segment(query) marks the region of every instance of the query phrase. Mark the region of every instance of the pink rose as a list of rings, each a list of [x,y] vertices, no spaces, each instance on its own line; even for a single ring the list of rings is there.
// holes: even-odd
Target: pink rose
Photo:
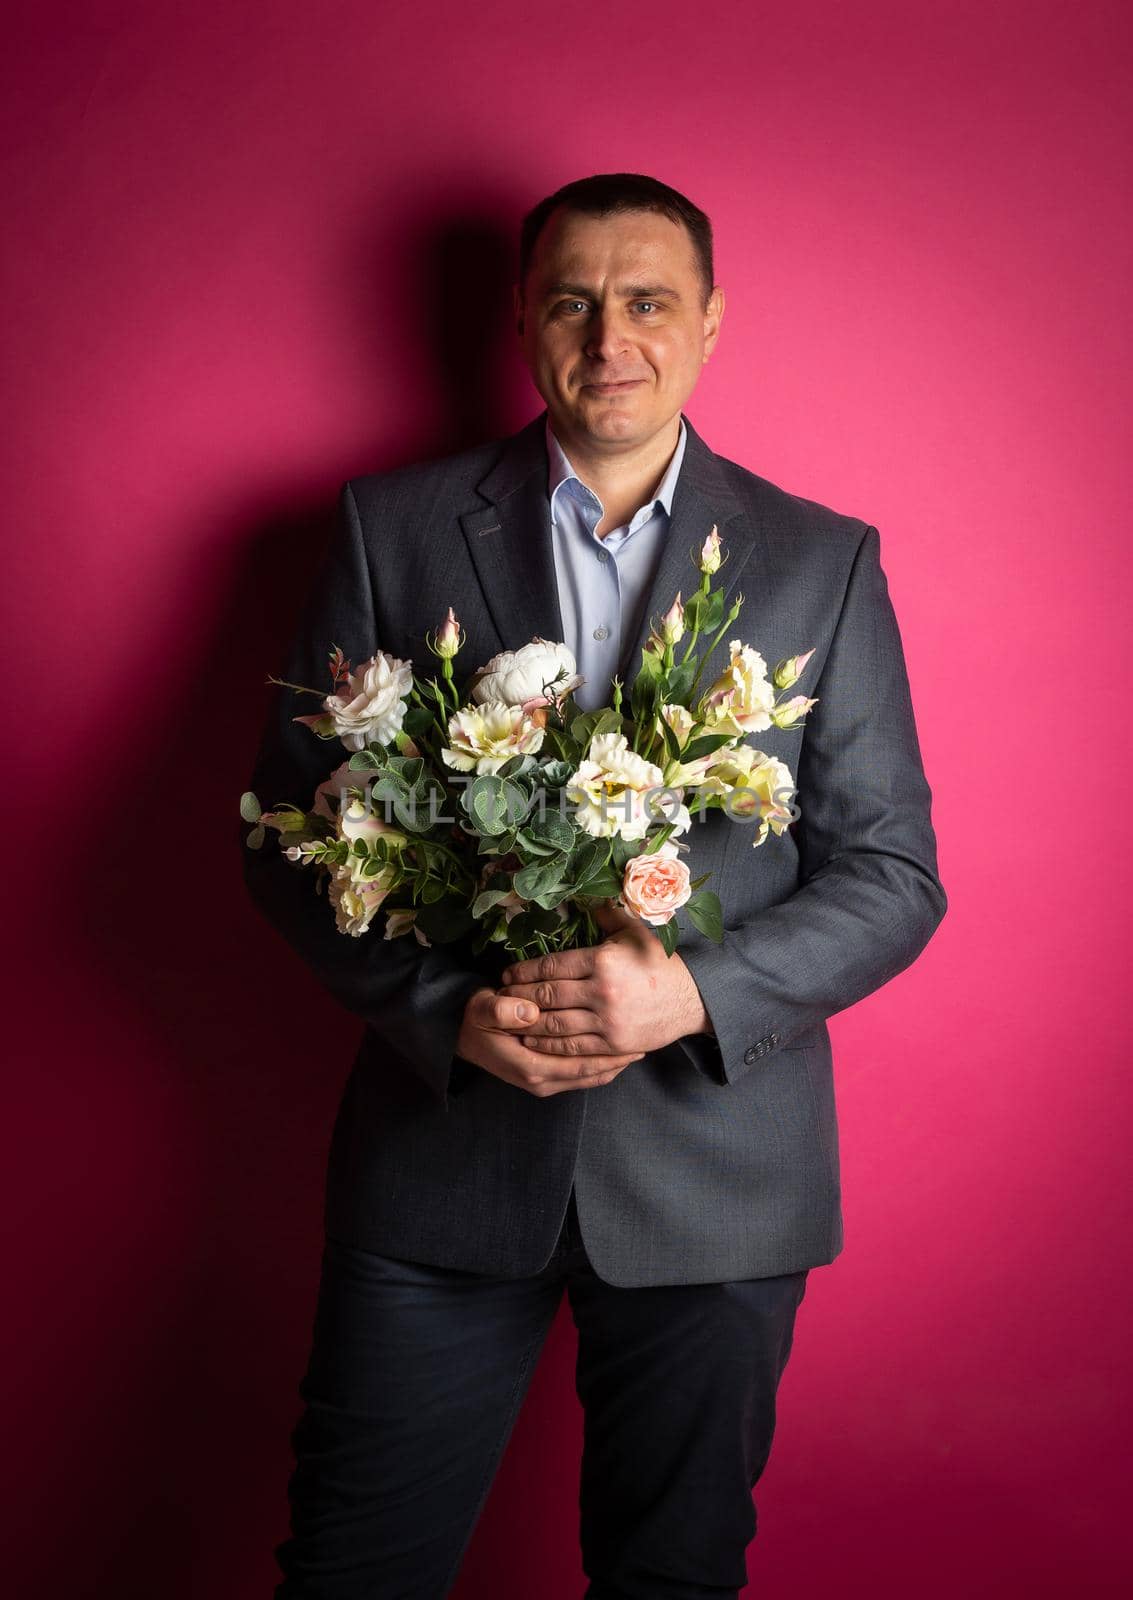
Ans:
[[[668,923],[676,912],[690,897],[690,879],[688,867],[679,857],[677,846],[667,841],[656,853],[638,855],[627,864],[623,878],[621,902],[630,913],[654,927]]]

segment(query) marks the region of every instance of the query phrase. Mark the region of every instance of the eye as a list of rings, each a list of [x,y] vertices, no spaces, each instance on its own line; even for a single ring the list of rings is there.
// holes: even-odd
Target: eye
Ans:
[[[635,302],[639,307],[645,305],[653,306],[658,309],[657,303],[645,300]]]
[[[581,300],[561,301],[556,309],[560,311],[576,306],[585,307],[587,303]]]

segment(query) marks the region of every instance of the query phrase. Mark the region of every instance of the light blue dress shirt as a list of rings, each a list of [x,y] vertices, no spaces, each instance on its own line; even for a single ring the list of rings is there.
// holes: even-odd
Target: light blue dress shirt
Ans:
[[[564,641],[576,658],[577,669],[587,680],[572,696],[584,711],[608,703],[623,648],[637,633],[645,600],[668,530],[674,492],[685,453],[687,430],[682,416],[678,442],[666,470],[651,499],[640,507],[629,522],[600,537],[594,531],[605,513],[599,496],[579,479],[552,430],[548,414],[546,432],[553,550]],[[639,663],[632,662],[628,671],[632,677]]]

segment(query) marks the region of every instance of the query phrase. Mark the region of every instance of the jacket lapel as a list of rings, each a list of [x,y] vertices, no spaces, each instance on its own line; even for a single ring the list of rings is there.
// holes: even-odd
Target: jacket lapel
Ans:
[[[674,494],[670,522],[655,573],[647,591],[633,636],[625,641],[618,674],[628,688],[640,665],[640,654],[649,635],[652,621],[668,610],[679,592],[686,601],[699,583],[698,556],[704,540],[715,525],[725,548],[726,560],[714,582],[725,594],[725,612],[735,597],[738,580],[760,538],[747,519],[727,479],[723,462],[700,437],[686,414],[682,413],[687,431],[686,447]]]
[[[562,635],[547,491],[546,410],[506,441],[501,456],[476,488],[490,504],[459,518],[489,612],[504,649],[517,650],[537,635],[561,641]],[[679,590],[686,600],[700,579],[695,557],[713,525],[717,526],[727,557],[715,582],[725,594],[725,611],[735,598],[739,578],[756,549],[766,555],[764,534],[750,522],[729,483],[724,462],[707,445],[684,414],[688,439],[673,499],[672,514],[660,558],[619,665],[619,676],[628,687],[636,673],[653,618],[668,609]]]
[[[461,527],[502,649],[517,650],[537,635],[554,640],[562,640],[562,621],[559,607],[547,489],[548,473],[544,412],[507,440],[502,455],[477,487],[490,506],[460,516]]]

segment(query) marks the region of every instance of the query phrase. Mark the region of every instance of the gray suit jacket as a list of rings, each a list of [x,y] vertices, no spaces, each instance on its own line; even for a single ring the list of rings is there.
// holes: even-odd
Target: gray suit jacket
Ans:
[[[549,1261],[574,1183],[582,1232],[596,1272],[614,1285],[635,1286],[720,1281],[793,1272],[832,1261],[843,1247],[837,1123],[827,1018],[875,990],[916,959],[946,911],[903,653],[873,526],[789,494],[710,450],[685,416],[689,437],[657,576],[620,671],[631,678],[653,614],[690,589],[690,555],[715,523],[729,555],[717,581],[746,600],[734,631],[769,661],[817,647],[797,691],[820,697],[802,728],[761,733],[753,742],[786,761],[796,779],[801,819],[753,850],[754,828],[714,810],[688,832],[694,876],[709,869],[724,910],[724,945],[683,930],[680,951],[701,991],[717,1037],[695,1036],[650,1054],[604,1086],[537,1099],[453,1054],[464,1005],[474,988],[497,979],[508,959],[495,948],[478,958],[405,939],[339,935],[327,900],[270,836],[261,852],[244,851],[246,883],[256,904],[337,999],[366,1022],[331,1140],[324,1221],[330,1235],[388,1255],[487,1274],[530,1275]],[[335,643],[357,664],[381,648],[435,671],[423,639],[453,604],[468,637],[458,663],[469,672],[499,650],[561,633],[549,523],[544,412],[513,436],[444,458],[346,482],[341,492],[339,528],[279,677],[328,689],[327,654]],[[248,783],[266,806],[287,800],[304,805],[345,752],[289,719],[315,702],[280,689]],[[704,671],[709,683],[728,657],[725,638]]]

